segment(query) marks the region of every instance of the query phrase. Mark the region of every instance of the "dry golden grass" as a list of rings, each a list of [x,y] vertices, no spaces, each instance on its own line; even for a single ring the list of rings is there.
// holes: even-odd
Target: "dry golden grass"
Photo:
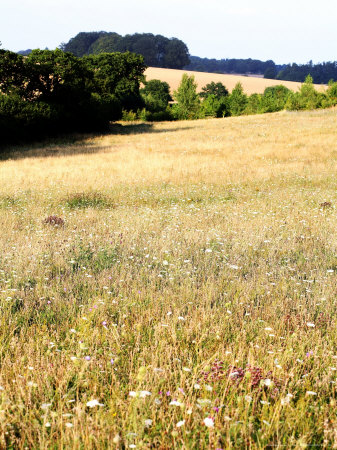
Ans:
[[[251,77],[239,75],[218,74],[199,72],[187,71],[171,69],[155,68],[149,67],[145,72],[146,78],[148,81],[152,79],[158,79],[162,81],[166,81],[170,86],[172,92],[178,88],[183,74],[194,75],[198,86],[198,91],[201,91],[202,87],[213,81],[223,83],[230,92],[238,82],[242,83],[244,90],[247,94],[260,93],[264,92],[265,88],[281,84],[294,91],[296,91],[300,88],[301,83],[287,81],[273,80],[256,77]],[[322,91],[327,87],[320,85],[315,85],[317,90]]]
[[[190,449],[265,448],[269,447],[302,448],[310,445],[332,449],[337,443],[336,398],[337,344],[336,321],[337,220],[336,213],[337,110],[329,110],[183,122],[115,126],[111,134],[98,137],[90,136],[79,142],[29,146],[0,161],[0,362],[0,448],[179,448]],[[65,221],[45,220],[54,215]]]

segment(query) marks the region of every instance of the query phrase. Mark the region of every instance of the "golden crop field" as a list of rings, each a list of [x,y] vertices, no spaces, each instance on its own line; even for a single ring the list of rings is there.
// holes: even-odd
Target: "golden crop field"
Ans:
[[[281,84],[294,91],[297,91],[300,87],[302,83],[267,79],[256,77],[251,77],[240,75],[219,74],[169,69],[157,68],[149,67],[145,72],[146,80],[158,79],[166,82],[171,86],[171,93],[178,88],[183,74],[194,75],[198,86],[198,92],[207,84],[213,82],[220,82],[224,84],[230,92],[231,92],[237,83],[241,82],[245,92],[249,95],[255,93],[264,93],[265,88]],[[323,85],[315,85],[315,87],[318,91],[322,91],[327,88]]]
[[[336,390],[337,358],[336,286],[337,264],[336,213],[337,109],[295,113],[288,112],[231,118],[150,124],[132,123],[113,126],[110,134],[86,137],[76,141],[27,146],[0,160],[0,337],[1,359],[0,384],[0,448],[66,449],[137,448],[222,449],[303,448],[310,446],[337,448]]]

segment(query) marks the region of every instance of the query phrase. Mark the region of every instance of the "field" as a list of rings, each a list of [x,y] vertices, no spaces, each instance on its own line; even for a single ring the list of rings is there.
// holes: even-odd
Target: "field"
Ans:
[[[337,449],[336,388],[337,361],[336,284],[337,257],[336,216],[337,109],[297,113],[286,112],[233,118],[150,124],[133,123],[114,126],[110,134],[19,149],[0,161],[0,305],[1,309],[0,448],[68,449],[119,448],[243,449],[320,447]],[[45,219],[52,214],[62,219],[58,225]]]
[[[222,82],[227,88],[231,92],[238,82],[242,83],[244,90],[247,94],[259,93],[263,93],[266,87],[274,86],[281,84],[296,92],[300,87],[302,83],[267,79],[237,75],[219,74],[187,71],[171,69],[154,68],[150,67],[145,72],[146,78],[148,81],[152,79],[158,79],[162,81],[166,81],[170,86],[172,92],[178,88],[183,74],[194,75],[198,86],[198,91],[201,91],[201,88],[212,81],[217,82]],[[320,91],[324,90],[326,86],[320,85],[315,85],[316,89]]]

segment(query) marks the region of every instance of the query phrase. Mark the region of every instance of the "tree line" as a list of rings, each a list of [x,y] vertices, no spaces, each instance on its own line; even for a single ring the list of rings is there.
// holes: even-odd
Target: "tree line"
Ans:
[[[189,64],[183,68],[186,70],[215,73],[242,74],[249,74],[264,75],[267,70],[272,71],[277,73],[284,66],[277,66],[274,61],[270,60],[266,61],[262,61],[254,59],[224,59],[218,60],[216,59],[202,58],[195,56],[190,56],[190,64]]]
[[[146,65],[142,56],[130,52],[102,53],[77,57],[71,53],[59,49],[53,50],[33,50],[27,57],[0,48],[0,127],[1,143],[7,142],[12,143],[56,135],[66,132],[100,130],[107,128],[110,122],[120,120],[132,120],[153,121],[198,119],[212,117],[224,117],[273,112],[285,109],[294,110],[325,108],[337,105],[337,82],[330,82],[326,92],[319,92],[314,88],[313,79],[309,74],[298,92],[294,92],[281,85],[266,88],[263,94],[247,95],[239,82],[231,92],[221,83],[209,83],[198,92],[194,77],[184,74],[177,90],[171,94],[169,85],[159,80],[146,81],[144,75]]]
[[[177,38],[168,38],[161,35],[154,35],[150,33],[135,34],[122,36],[114,32],[109,32],[101,31],[99,32],[80,32],[67,43],[62,43],[60,47],[64,51],[73,53],[77,57],[93,54],[119,52],[126,52],[128,51],[142,55],[147,66],[180,69],[189,64],[189,52],[185,43]]]
[[[123,109],[128,110],[142,109],[144,103],[140,94],[140,86],[146,66],[143,57],[129,52],[90,55],[80,58],[59,49],[53,50],[34,50],[26,57],[7,50],[0,49],[0,128],[1,142],[15,142],[59,134],[65,132],[98,130],[106,127],[110,122],[121,118]]]
[[[327,62],[316,64],[314,64],[311,62],[301,65],[295,64],[297,63],[287,65],[278,72],[274,78],[281,80],[295,81],[299,82],[303,82],[309,74],[313,79],[314,83],[319,84],[328,84],[329,80],[337,81],[337,61],[333,62]]]
[[[227,89],[222,83],[210,83],[203,87],[201,92],[197,93],[197,84],[194,77],[184,74],[177,90],[171,96],[168,84],[159,80],[152,80],[145,83],[145,87],[140,91],[144,102],[144,108],[135,112],[123,111],[123,120],[143,120],[147,121],[164,120],[180,120],[199,119],[269,113],[284,110],[294,111],[326,108],[337,105],[337,82],[330,82],[328,89],[324,92],[318,92],[315,88],[312,78],[309,74],[298,92],[294,92],[282,85],[278,85],[266,88],[263,94],[257,94],[247,95],[244,91],[241,83],[237,83],[231,93]]]
[[[276,65],[274,61],[270,60],[266,61],[262,61],[253,59],[224,59],[218,60],[214,59],[202,58],[190,56],[190,64],[183,68],[186,70],[215,73],[240,74],[246,74],[263,75],[264,78],[288,81],[304,82],[307,76],[311,75],[315,84],[328,84],[329,80],[337,81],[337,61],[333,62],[326,62],[315,64],[311,61],[306,64],[298,64]]]

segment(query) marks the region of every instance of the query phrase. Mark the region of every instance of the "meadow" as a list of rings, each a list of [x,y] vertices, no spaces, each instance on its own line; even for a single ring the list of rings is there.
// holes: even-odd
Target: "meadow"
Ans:
[[[87,135],[72,142],[58,141],[17,148],[0,160],[0,356],[0,448],[68,449],[137,448],[225,449],[300,448],[337,448],[336,390],[337,372],[336,283],[337,260],[336,215],[337,109],[203,120],[149,124],[135,123],[113,125],[110,133],[101,136]]]
[[[209,73],[192,71],[148,67],[145,72],[146,80],[158,79],[167,82],[170,86],[172,92],[177,89],[181,81],[182,76],[185,72],[189,76],[193,75],[198,86],[198,92],[207,84],[213,82],[220,82],[226,86],[229,91],[232,91],[237,83],[241,83],[245,92],[249,95],[257,93],[262,94],[267,87],[275,86],[280,84],[285,86],[292,91],[298,91],[301,86],[301,83],[297,82],[278,80],[266,79],[260,77],[246,76],[242,75],[222,74]],[[322,92],[326,89],[326,85],[315,85],[316,90]]]

